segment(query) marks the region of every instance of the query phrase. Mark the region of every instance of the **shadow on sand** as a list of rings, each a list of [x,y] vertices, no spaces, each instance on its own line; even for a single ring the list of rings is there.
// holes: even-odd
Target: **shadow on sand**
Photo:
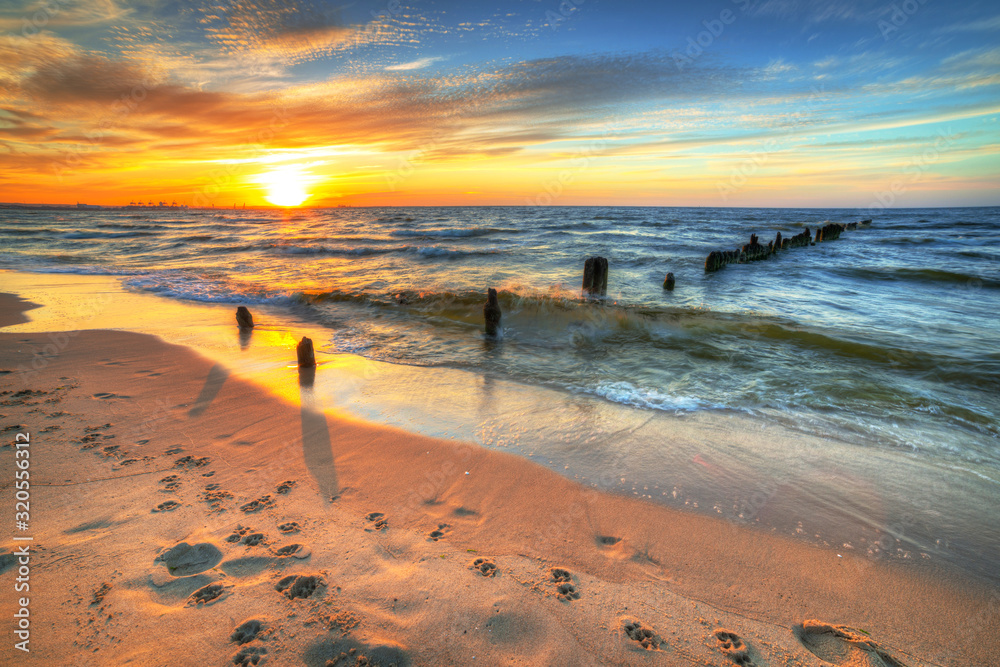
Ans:
[[[209,371],[204,385],[197,399],[195,404],[188,412],[189,417],[197,417],[204,413],[208,408],[229,376],[229,371],[220,364],[215,364]]]
[[[301,426],[303,453],[305,464],[310,473],[316,481],[323,496],[328,502],[339,490],[331,445],[331,440],[326,416],[316,401],[313,386],[315,378],[315,368],[299,368]]]

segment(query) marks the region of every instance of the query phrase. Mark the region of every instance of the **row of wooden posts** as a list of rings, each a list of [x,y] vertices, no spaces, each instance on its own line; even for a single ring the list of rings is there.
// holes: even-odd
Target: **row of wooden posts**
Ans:
[[[782,238],[781,232],[777,233],[776,238],[765,246],[759,243],[756,233],[751,235],[750,243],[734,250],[713,251],[707,257],[705,263],[705,272],[714,272],[731,263],[744,263],[763,260],[782,250],[813,245],[818,242],[829,241],[838,239],[843,231],[856,230],[859,226],[866,227],[871,225],[871,219],[847,224],[830,223],[818,229],[814,239],[808,226],[802,233],[789,238]]]
[[[731,263],[744,263],[766,259],[780,250],[813,245],[820,242],[838,239],[843,231],[871,226],[871,219],[847,224],[830,223],[818,229],[814,238],[809,228],[795,236],[783,238],[780,232],[765,246],[760,244],[756,234],[751,235],[750,243],[731,251],[712,251],[705,260],[705,272],[714,272]],[[582,291],[589,297],[605,296],[607,291],[609,264],[607,258],[596,256],[585,260],[583,272]],[[486,335],[494,337],[499,334],[502,315],[496,288],[489,288],[486,302],[483,309]],[[303,336],[296,349],[299,368],[308,369],[315,368],[316,364],[313,341]],[[239,306],[236,315],[237,323],[241,331],[248,332],[254,328],[252,313],[244,306]],[[665,290],[674,290],[676,280],[673,273],[667,273],[663,285]]]

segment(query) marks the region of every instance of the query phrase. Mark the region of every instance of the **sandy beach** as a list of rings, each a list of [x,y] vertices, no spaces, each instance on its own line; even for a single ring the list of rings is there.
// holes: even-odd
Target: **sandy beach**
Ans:
[[[876,561],[583,486],[524,458],[454,440],[439,440],[314,409],[310,376],[289,371],[283,397],[234,376],[229,368],[152,336],[112,330],[42,334],[0,333],[0,427],[3,431],[1,497],[10,520],[14,509],[15,435],[27,433],[30,441],[30,520],[27,530],[6,529],[0,566],[0,614],[8,625],[0,655],[3,664],[72,665],[393,665],[958,665],[995,665],[996,592],[970,581],[895,561]],[[30,652],[18,650],[12,622],[22,595],[29,598]],[[0,327],[30,319],[31,305],[9,295],[0,299]],[[29,546],[30,592],[13,593],[20,566],[15,551]]]

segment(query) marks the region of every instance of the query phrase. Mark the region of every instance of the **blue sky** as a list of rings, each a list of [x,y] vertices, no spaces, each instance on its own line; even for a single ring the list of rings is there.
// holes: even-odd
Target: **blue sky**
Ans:
[[[985,2],[816,2],[809,0],[729,0],[703,3],[524,0],[492,4],[446,1],[332,3],[291,0],[212,2],[34,0],[0,4],[0,164],[0,199],[42,201],[86,189],[105,204],[120,201],[122,187],[195,203],[235,197],[260,204],[295,180],[310,204],[629,204],[725,206],[906,206],[999,204],[1000,8]]]

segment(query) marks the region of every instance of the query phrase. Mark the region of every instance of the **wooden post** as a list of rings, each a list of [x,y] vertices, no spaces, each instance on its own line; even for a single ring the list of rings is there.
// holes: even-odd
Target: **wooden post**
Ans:
[[[487,301],[483,308],[485,324],[485,331],[488,336],[495,337],[500,330],[500,324],[502,313],[498,300],[498,295],[495,289],[489,287]]]
[[[582,288],[584,292],[591,296],[602,296],[606,295],[608,276],[608,262],[606,258],[600,257],[592,257],[585,260]]]
[[[296,349],[298,361],[299,368],[311,368],[316,366],[313,344],[312,340],[304,336],[298,344]]]
[[[239,328],[244,329],[250,329],[254,328],[254,324],[252,315],[248,309],[244,306],[239,306],[236,313],[236,318]]]

